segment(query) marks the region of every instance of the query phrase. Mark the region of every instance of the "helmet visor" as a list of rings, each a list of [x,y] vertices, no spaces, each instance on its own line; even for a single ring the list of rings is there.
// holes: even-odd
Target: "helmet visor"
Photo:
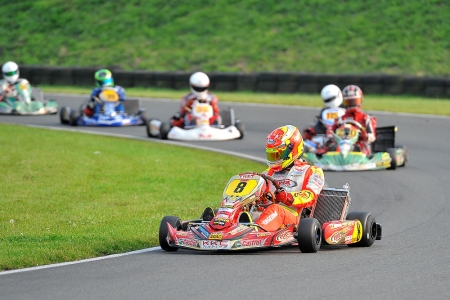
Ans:
[[[281,146],[283,147],[273,148],[266,148],[267,161],[271,164],[278,164],[288,157],[290,150],[291,149],[286,146]]]
[[[97,82],[99,86],[112,85],[113,79],[111,78],[107,78],[103,80],[97,80]]]
[[[197,91],[198,92],[202,92],[206,90],[207,90],[208,87],[200,87],[194,86],[192,85],[193,90]]]
[[[19,72],[16,70],[14,71],[8,72],[4,72],[4,75],[7,76],[13,76],[17,74]]]
[[[362,101],[361,98],[355,98],[351,99],[344,99],[343,102],[345,107],[353,107],[361,105]]]

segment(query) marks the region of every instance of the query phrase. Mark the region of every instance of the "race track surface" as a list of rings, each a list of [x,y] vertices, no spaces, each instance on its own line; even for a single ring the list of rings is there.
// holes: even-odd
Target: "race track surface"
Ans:
[[[297,298],[302,299],[450,299],[450,171],[449,142],[450,118],[376,113],[379,126],[398,125],[397,144],[407,145],[409,155],[407,166],[393,171],[371,171],[352,173],[325,172],[327,186],[340,187],[346,183],[350,184],[352,200],[350,211],[369,211],[383,227],[383,239],[369,248],[324,247],[316,254],[302,254],[296,247],[267,251],[236,253],[209,253],[180,250],[171,254],[158,250],[58,267],[14,273],[0,273],[0,299],[257,299]],[[265,137],[277,126],[292,124],[302,128],[310,124],[319,109],[262,105],[249,105],[233,103],[219,103],[221,108],[231,106],[247,128],[244,140],[194,143],[198,145],[246,154],[264,160]],[[147,139],[145,127],[102,128],[72,127],[60,124],[58,115],[29,117],[0,116],[0,122],[27,124],[121,134]],[[178,110],[178,101],[146,99],[143,103],[149,116],[166,120]],[[60,105],[78,107],[85,98],[76,96],[53,95]]]

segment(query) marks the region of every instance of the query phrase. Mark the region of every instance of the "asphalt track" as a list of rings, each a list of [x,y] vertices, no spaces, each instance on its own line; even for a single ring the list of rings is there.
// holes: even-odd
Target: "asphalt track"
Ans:
[[[303,254],[295,247],[267,251],[236,253],[209,253],[181,250],[170,254],[156,248],[120,256],[16,273],[0,272],[0,299],[218,299],[279,299],[283,298],[324,299],[450,299],[450,193],[449,158],[450,118],[399,114],[376,113],[379,126],[398,125],[397,143],[408,146],[409,160],[407,166],[393,171],[370,171],[354,173],[337,173],[329,172],[325,174],[327,185],[339,187],[346,183],[350,184],[352,203],[350,211],[370,211],[383,226],[383,239],[369,248],[324,247],[316,254]],[[246,135],[243,140],[219,142],[184,143],[242,153],[260,160],[264,158],[264,144],[267,134],[276,127],[286,124],[293,124],[303,128],[311,122],[318,109],[263,105],[249,105],[233,103],[219,103],[222,108],[231,106],[246,125]],[[71,128],[61,125],[57,116],[25,117],[0,116],[0,122],[30,124],[56,128],[77,129],[126,135],[147,139],[144,127],[104,128]],[[178,101],[156,100],[143,100],[149,116],[167,119],[178,109]],[[60,105],[78,106],[84,98],[74,96],[54,95]]]

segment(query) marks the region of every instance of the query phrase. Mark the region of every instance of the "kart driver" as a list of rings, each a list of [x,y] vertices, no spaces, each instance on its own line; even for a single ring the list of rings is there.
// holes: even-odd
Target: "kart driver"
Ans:
[[[331,84],[324,87],[321,92],[321,97],[324,103],[324,108],[320,112],[316,124],[313,126],[309,127],[303,131],[303,137],[307,140],[312,140],[314,136],[319,134],[324,135],[328,133],[333,125],[336,119],[341,117],[345,112],[344,108],[340,107],[342,103],[343,99],[341,90],[335,85]],[[316,150],[317,154],[322,154],[326,152],[328,148],[324,147]]]
[[[255,223],[267,231],[274,231],[290,224],[298,224],[300,214],[309,216],[310,210],[324,186],[324,175],[322,169],[317,167],[311,166],[301,159],[303,152],[304,141],[297,127],[290,125],[286,125],[276,129],[268,135],[266,142],[267,163],[269,168],[263,172],[269,175],[280,183],[280,188],[275,191],[273,184],[268,184],[268,189],[274,192],[275,202],[265,209]]]
[[[117,94],[119,98],[116,106],[114,111],[122,113],[124,112],[124,107],[123,103],[125,100],[125,91],[122,86],[114,85],[114,81],[111,72],[107,69],[101,69],[96,72],[94,76],[97,87],[93,89],[90,98],[89,102],[84,110],[85,114],[90,117],[99,112],[99,110],[103,107],[99,101],[99,96],[101,92],[105,89],[113,89]]]
[[[189,82],[190,86],[190,93],[187,94],[182,98],[180,107],[180,112],[174,115],[172,119],[172,125],[182,128],[187,125],[195,125],[195,120],[190,112],[193,104],[196,99],[201,103],[208,103],[212,106],[213,110],[213,115],[210,119],[210,125],[217,125],[221,123],[220,113],[218,105],[218,99],[216,95],[208,91],[208,88],[210,84],[210,79],[205,73],[201,72],[196,72],[190,76]]]
[[[18,66],[15,62],[9,61],[2,66],[2,71],[4,79],[0,80],[0,101],[4,101],[7,102],[11,100],[18,101],[23,101],[27,103],[31,101],[32,90],[29,82],[25,79],[19,77],[19,70]],[[20,88],[21,92],[18,92]]]
[[[376,118],[370,116],[362,111],[363,93],[359,87],[355,85],[349,85],[344,88],[342,92],[343,94],[343,103],[346,110],[345,114],[341,118],[336,120],[332,128],[334,132],[344,120],[349,119],[356,121],[362,125],[362,129],[357,144],[361,152],[369,156],[371,153],[371,149],[370,144],[376,140]]]

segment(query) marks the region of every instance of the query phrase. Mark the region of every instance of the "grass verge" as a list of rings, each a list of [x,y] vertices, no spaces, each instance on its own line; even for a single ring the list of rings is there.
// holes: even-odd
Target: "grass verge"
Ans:
[[[243,159],[200,150],[149,142],[39,129],[0,123],[0,144],[2,148],[0,182],[1,187],[0,202],[0,270],[7,270],[81,259],[141,249],[159,244],[157,236],[161,219],[166,215],[177,215],[183,219],[198,217],[206,205],[218,205],[225,185],[231,176],[244,171],[262,171],[265,165]]]

